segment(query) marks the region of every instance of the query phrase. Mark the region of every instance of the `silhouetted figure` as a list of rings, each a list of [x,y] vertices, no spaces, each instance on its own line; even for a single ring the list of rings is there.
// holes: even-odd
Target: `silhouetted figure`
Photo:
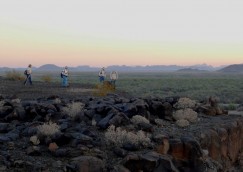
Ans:
[[[68,79],[69,73],[67,65],[62,71],[61,73],[62,81],[62,86],[64,87],[68,87]]]
[[[24,84],[25,85],[27,85],[28,81],[31,86],[32,84],[32,80],[31,76],[32,72],[32,66],[33,65],[29,64],[27,69],[25,71],[26,78]]]
[[[103,67],[100,71],[98,75],[99,76],[99,80],[102,84],[104,82],[106,75],[105,68]]]
[[[115,90],[116,85],[116,81],[118,78],[118,72],[114,71],[113,70],[110,74],[111,83]]]

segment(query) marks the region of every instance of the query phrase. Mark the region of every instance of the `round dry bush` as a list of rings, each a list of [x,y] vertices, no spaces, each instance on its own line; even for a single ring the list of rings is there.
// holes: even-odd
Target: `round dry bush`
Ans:
[[[137,131],[139,132],[126,131],[125,129],[121,129],[120,127],[115,128],[115,126],[111,125],[107,130],[105,133],[105,138],[107,142],[108,145],[122,146],[123,145],[127,143],[128,143],[139,146],[144,147],[148,147],[150,144],[151,146],[151,141],[149,137],[141,130]]]
[[[59,132],[60,126],[55,123],[49,122],[47,123],[45,123],[42,125],[37,126],[38,132],[42,135],[47,136],[51,136]]]
[[[196,101],[194,100],[192,100],[188,98],[180,98],[176,104],[175,103],[174,108],[178,109],[193,108],[195,107],[196,103]]]
[[[69,116],[73,118],[75,118],[83,109],[85,105],[83,103],[79,102],[74,102],[67,104],[67,106],[62,109],[63,112]]]
[[[145,123],[149,124],[150,123],[149,120],[148,120],[144,117],[140,115],[136,115],[132,117],[131,122],[134,124]]]
[[[197,112],[193,111],[192,109],[187,108],[185,109],[178,110],[173,113],[173,118],[176,120],[183,120],[181,119],[188,120],[190,122],[196,122],[198,121],[198,117]]]

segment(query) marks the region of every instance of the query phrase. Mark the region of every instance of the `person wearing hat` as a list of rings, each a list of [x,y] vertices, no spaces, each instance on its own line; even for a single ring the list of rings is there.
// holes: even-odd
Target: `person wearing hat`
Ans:
[[[118,72],[114,71],[113,70],[110,74],[111,83],[115,90],[116,84],[115,86],[116,81],[118,78]]]
[[[100,71],[98,75],[99,76],[99,80],[102,84],[104,82],[106,75],[105,68],[103,67]]]
[[[24,73],[26,76],[26,78],[24,84],[25,85],[29,82],[30,85],[32,85],[32,81],[31,77],[32,71],[32,66],[33,65],[29,64],[27,69],[26,69]]]
[[[64,87],[68,87],[68,79],[69,73],[68,68],[66,65],[65,67],[62,71],[61,73],[62,83],[63,88]]]

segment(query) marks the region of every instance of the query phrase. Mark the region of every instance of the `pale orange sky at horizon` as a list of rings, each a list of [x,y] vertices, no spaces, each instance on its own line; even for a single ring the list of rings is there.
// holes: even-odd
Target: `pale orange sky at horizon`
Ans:
[[[74,66],[88,65],[94,67],[98,67],[114,65],[140,66],[153,65],[179,65],[186,66],[198,64],[205,64],[217,66],[243,63],[243,22],[240,22],[243,15],[243,2],[239,1],[221,0],[206,0],[202,2],[192,0],[155,1],[157,0],[136,0],[132,1],[126,0],[121,1],[105,0],[101,2],[97,0],[86,1],[82,0],[58,1],[58,0],[34,2],[30,0],[11,0],[4,2],[0,2],[0,67],[25,67],[30,63],[37,67],[46,64],[54,64],[58,66]]]

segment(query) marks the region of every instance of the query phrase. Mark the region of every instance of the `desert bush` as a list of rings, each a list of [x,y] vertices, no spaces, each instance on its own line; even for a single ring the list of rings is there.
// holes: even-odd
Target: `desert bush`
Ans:
[[[114,86],[111,85],[110,82],[105,81],[103,84],[100,84],[96,85],[96,91],[94,92],[95,96],[105,96],[109,93],[114,92]]]
[[[69,116],[73,118],[75,118],[83,109],[85,105],[83,103],[79,102],[73,102],[68,104],[67,105],[67,106],[63,108],[63,112],[67,114]]]
[[[33,145],[37,145],[41,142],[40,141],[36,135],[30,137],[30,141]]]
[[[141,130],[140,130],[137,132],[128,131],[124,130],[119,127],[115,128],[115,126],[111,125],[107,130],[105,133],[105,138],[108,144],[111,145],[121,146],[127,143],[129,143],[138,146],[144,147],[148,147],[151,143],[151,141],[149,137]]]
[[[23,81],[25,78],[22,74],[14,70],[10,71],[7,71],[5,75],[8,80],[17,81]]]
[[[51,136],[59,132],[60,126],[55,123],[52,123],[51,121],[46,123],[45,123],[42,125],[37,126],[38,132],[42,135],[47,136]]]
[[[50,83],[52,81],[52,77],[49,75],[44,75],[41,77],[42,81],[43,81],[47,83]]]
[[[12,99],[11,102],[16,103],[20,103],[21,101],[21,99],[17,98],[16,99]]]
[[[148,124],[149,122],[149,120],[144,117],[140,115],[136,115],[132,117],[131,121],[133,124],[146,123]]]
[[[173,106],[178,109],[190,108],[194,108],[196,104],[196,101],[192,100],[188,98],[180,98],[176,104]]]
[[[190,122],[196,122],[197,120],[197,112],[196,112],[189,108],[184,109],[178,110],[173,113],[173,118],[176,120],[180,120],[184,119],[189,121]]]

